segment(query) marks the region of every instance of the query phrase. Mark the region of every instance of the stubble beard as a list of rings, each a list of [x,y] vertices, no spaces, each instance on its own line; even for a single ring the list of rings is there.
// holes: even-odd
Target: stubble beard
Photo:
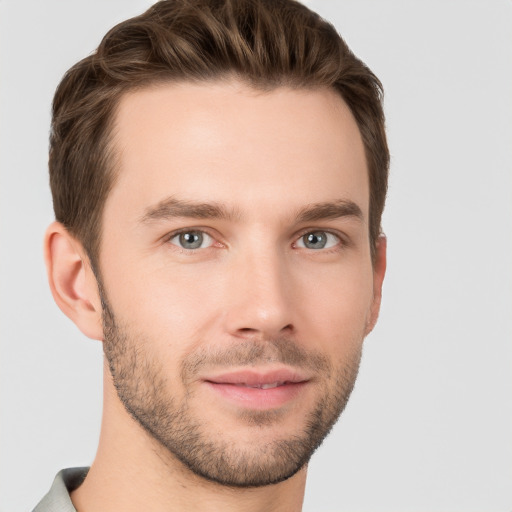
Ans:
[[[134,337],[119,325],[100,285],[103,310],[104,351],[118,396],[127,411],[142,428],[165,449],[163,460],[166,454],[178,460],[195,475],[224,486],[249,488],[275,484],[293,476],[306,464],[331,430],[347,403],[357,376],[361,355],[361,343],[351,344],[357,348],[341,366],[335,368],[324,355],[302,350],[289,338],[236,344],[232,349],[214,352],[206,348],[185,358],[181,365],[181,379],[184,385],[206,365],[216,364],[251,365],[276,362],[309,369],[326,376],[324,393],[314,409],[305,413],[305,420],[301,429],[290,434],[288,438],[269,440],[258,445],[252,442],[249,447],[239,446],[217,434],[191,410],[190,403],[194,395],[190,390],[180,402],[168,392],[170,387],[161,363],[148,349],[142,337]],[[251,428],[257,429],[280,422],[280,411],[247,411],[240,412],[239,421]]]

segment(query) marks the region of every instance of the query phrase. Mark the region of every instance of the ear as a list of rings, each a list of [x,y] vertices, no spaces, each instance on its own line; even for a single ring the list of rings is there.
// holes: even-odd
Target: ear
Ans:
[[[365,335],[369,334],[375,326],[377,321],[380,309],[382,293],[382,286],[386,271],[387,245],[387,238],[382,233],[379,237],[376,243],[376,248],[375,259],[373,267],[373,299],[367,324],[367,327]]]
[[[44,253],[48,279],[51,291],[55,301],[64,314],[70,318],[87,337],[94,339],[103,340],[102,320],[101,316],[102,310],[96,279],[94,275],[88,258],[82,244],[75,239],[61,223],[54,222],[47,229],[44,241]]]

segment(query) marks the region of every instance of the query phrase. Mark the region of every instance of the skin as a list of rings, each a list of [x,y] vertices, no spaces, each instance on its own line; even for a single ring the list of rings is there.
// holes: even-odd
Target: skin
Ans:
[[[187,407],[189,418],[201,423],[203,435],[249,457],[260,457],[266,446],[300,435],[317,403],[340,388],[333,376],[355,366],[354,380],[364,339],[377,321],[385,268],[385,238],[379,239],[373,265],[368,234],[369,191],[364,149],[356,122],[340,96],[328,89],[296,90],[281,88],[263,94],[235,81],[219,83],[159,85],[124,95],[116,116],[115,140],[120,174],[105,204],[99,265],[108,302],[127,341],[138,346],[163,378],[162,394]],[[245,510],[299,511],[302,505],[307,466],[278,484],[249,488],[220,485],[192,473],[129,414],[119,397],[106,361],[104,375],[104,412],[98,453],[84,484],[71,495],[77,511],[151,510],[156,511]],[[238,369],[241,364],[217,361],[182,379],[183,363],[213,350],[224,355],[243,346],[261,346],[264,355],[255,361],[255,370],[263,372],[284,366],[279,357],[273,359],[272,341],[284,340],[310,356],[316,355],[326,364],[299,370],[307,373],[308,382],[297,396],[276,408],[261,422],[262,413],[223,398],[205,386],[204,376]],[[87,336],[104,341],[102,306],[97,282],[81,245],[57,222],[49,227],[45,243],[49,280],[56,302]],[[176,199],[184,203],[214,203],[230,215],[192,217],[190,210],[176,215]],[[177,231],[184,229],[208,233],[205,244],[196,249],[183,250]],[[304,234],[324,232],[328,242],[325,248],[306,247]],[[321,211],[306,215],[316,204],[337,204],[337,216]]]

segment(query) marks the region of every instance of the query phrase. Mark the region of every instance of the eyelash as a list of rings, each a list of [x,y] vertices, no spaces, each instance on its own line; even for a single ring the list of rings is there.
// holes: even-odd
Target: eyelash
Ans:
[[[217,243],[223,246],[225,245],[216,240],[216,237],[211,234],[206,230],[202,228],[186,228],[179,230],[175,231],[169,234],[165,237],[165,241],[169,244],[175,247],[181,254],[192,255],[196,254],[200,248],[196,249],[188,249],[180,246],[171,242],[175,238],[182,234],[189,233],[200,233],[205,235],[212,239],[213,243],[211,244],[213,245]]]
[[[338,252],[348,245],[348,242],[343,235],[336,231],[325,229],[313,228],[303,229],[295,239],[291,247],[296,247],[296,244],[308,234],[323,233],[336,237],[338,239],[338,243],[332,247],[326,249],[322,248],[318,250],[299,247],[301,249],[305,249],[314,252],[321,252],[324,254],[334,252]],[[207,236],[213,240],[213,242],[210,246],[202,249],[207,249],[211,247],[216,243],[224,247],[225,245],[217,241],[215,236],[211,234],[205,228],[184,228],[169,234],[165,237],[165,241],[176,248],[180,253],[190,255],[196,254],[202,248],[192,249],[187,249],[171,242],[175,238],[182,234],[189,233],[201,233]]]
[[[324,233],[328,235],[334,236],[338,241],[333,247],[318,249],[316,251],[313,249],[303,248],[315,252],[321,252],[324,254],[328,254],[332,252],[338,252],[348,245],[348,242],[344,236],[338,232],[333,230],[318,228],[308,228],[304,230],[297,236],[293,245],[294,246],[307,235],[311,234],[320,233]]]

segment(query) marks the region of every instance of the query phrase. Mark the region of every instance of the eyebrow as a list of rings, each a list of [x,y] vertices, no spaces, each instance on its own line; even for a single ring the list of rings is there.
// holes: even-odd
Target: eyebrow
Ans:
[[[141,218],[141,223],[148,223],[153,221],[166,220],[178,217],[201,219],[207,219],[238,220],[242,218],[241,212],[234,208],[228,208],[225,204],[214,202],[198,202],[178,199],[174,197],[170,197],[148,208]],[[316,203],[299,209],[295,216],[296,222],[300,223],[349,217],[364,220],[362,209],[354,202],[349,200],[339,200],[337,201]]]
[[[227,208],[225,205],[214,202],[197,202],[178,199],[174,197],[170,197],[161,201],[154,206],[148,208],[145,212],[141,219],[142,223],[154,221],[171,219],[177,217],[183,217],[201,219],[218,219],[233,220],[240,217],[240,213],[236,210]]]
[[[298,222],[301,223],[322,220],[336,219],[346,217],[352,217],[362,221],[364,217],[362,210],[355,202],[348,200],[340,200],[332,202],[325,202],[313,204],[300,209],[296,217]]]

